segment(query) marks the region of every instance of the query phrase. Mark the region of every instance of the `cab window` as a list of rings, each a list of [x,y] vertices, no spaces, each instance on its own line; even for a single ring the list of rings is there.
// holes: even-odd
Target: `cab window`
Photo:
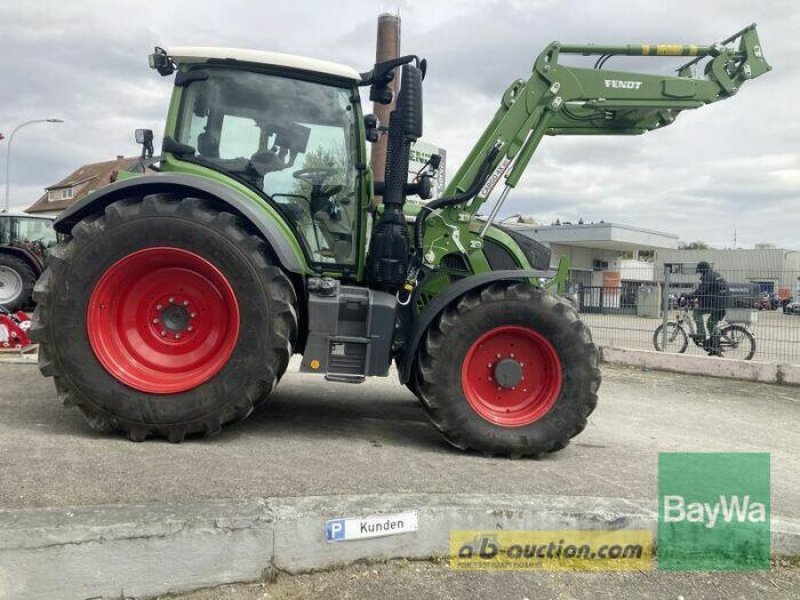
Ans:
[[[205,69],[209,78],[192,82],[183,93],[177,135],[178,141],[194,148],[195,154],[187,159],[225,171],[265,193],[294,228],[308,256],[316,263],[353,265],[356,260],[358,225],[357,195],[358,191],[358,146],[355,111],[351,102],[351,89],[239,69],[217,67]]]

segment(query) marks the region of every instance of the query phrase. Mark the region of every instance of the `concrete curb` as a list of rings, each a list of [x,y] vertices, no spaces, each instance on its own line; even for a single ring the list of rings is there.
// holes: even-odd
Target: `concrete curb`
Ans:
[[[4,353],[0,353],[0,364],[21,364],[38,365],[38,353],[28,354],[13,352],[6,352]]]
[[[711,357],[659,352],[655,351],[626,349],[600,346],[601,361],[610,364],[639,367],[678,373],[753,381],[766,383],[790,385],[800,385],[800,365],[779,364],[717,358]]]
[[[425,559],[449,554],[449,532],[453,529],[483,530],[512,529],[549,530],[600,529],[647,529],[657,534],[657,515],[648,501],[613,498],[552,496],[400,494],[261,499],[245,502],[210,502],[181,505],[118,505],[70,508],[0,511],[0,599],[68,598],[119,598],[121,594],[140,597],[235,582],[258,580],[277,571],[300,573],[365,560],[381,560],[393,558]],[[396,513],[408,510],[418,510],[418,532],[349,542],[327,543],[324,528],[327,519]],[[800,521],[772,518],[773,554],[790,559],[800,556]]]

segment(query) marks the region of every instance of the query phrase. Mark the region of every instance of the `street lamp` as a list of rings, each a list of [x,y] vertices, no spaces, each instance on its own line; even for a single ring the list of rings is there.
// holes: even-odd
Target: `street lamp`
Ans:
[[[54,118],[48,119],[36,119],[27,121],[17,126],[12,132],[8,140],[6,163],[5,201],[5,205],[4,212],[8,212],[10,204],[9,190],[10,176],[11,152],[11,145],[15,134],[23,127],[36,123],[63,123],[63,120]]]

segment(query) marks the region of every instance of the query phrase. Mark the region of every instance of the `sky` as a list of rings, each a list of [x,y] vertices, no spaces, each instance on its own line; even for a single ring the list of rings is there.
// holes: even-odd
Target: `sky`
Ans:
[[[29,119],[61,118],[64,124],[34,124],[20,131],[14,140],[10,182],[11,204],[22,209],[35,201],[45,188],[85,163],[139,154],[132,135],[136,127],[152,128],[159,143],[172,82],[147,68],[147,56],[154,46],[229,46],[285,52],[342,62],[365,72],[374,61],[376,18],[382,12],[400,13],[402,21],[402,51],[428,58],[429,68],[425,83],[425,139],[447,149],[449,173],[453,173],[494,113],[506,87],[516,78],[527,78],[537,54],[552,40],[577,43],[678,43],[711,44],[756,21],[764,52],[774,71],[745,85],[734,98],[683,114],[669,127],[637,137],[546,137],[517,188],[511,194],[500,216],[522,213],[545,225],[555,220],[609,221],[677,234],[684,241],[703,240],[718,248],[747,247],[763,242],[800,250],[800,122],[797,101],[800,91],[800,3],[795,0],[630,2],[626,0],[480,0],[311,1],[177,0],[156,3],[103,0],[0,0],[0,130],[7,138],[15,126]],[[677,64],[673,58],[618,61],[617,67],[668,74]],[[8,139],[0,142],[0,165],[5,166]]]

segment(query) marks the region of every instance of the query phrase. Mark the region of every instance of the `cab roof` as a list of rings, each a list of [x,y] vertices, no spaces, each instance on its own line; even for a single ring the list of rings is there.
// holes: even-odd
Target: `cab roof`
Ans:
[[[231,48],[207,47],[176,47],[165,50],[177,65],[202,63],[212,60],[229,60],[291,68],[312,72],[322,73],[356,81],[360,80],[360,75],[356,70],[348,66],[323,60],[312,58],[266,51]]]
[[[10,209],[8,210],[0,210],[0,218],[5,217],[19,217],[50,220],[51,221],[55,219],[55,217],[50,215],[32,214],[26,212],[20,209]]]

